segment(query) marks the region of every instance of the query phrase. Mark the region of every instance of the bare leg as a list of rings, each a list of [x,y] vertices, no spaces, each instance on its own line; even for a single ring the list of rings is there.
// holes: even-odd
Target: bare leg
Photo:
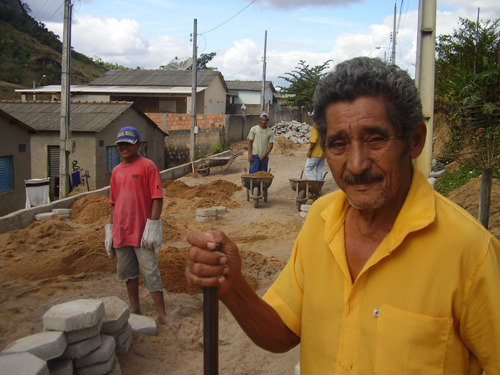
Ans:
[[[139,279],[138,277],[134,279],[130,279],[126,281],[127,290],[131,307],[130,310],[131,313],[139,314],[139,315],[143,313],[141,313],[139,297]]]
[[[176,330],[179,328],[178,325],[166,316],[163,291],[154,291],[156,292],[151,292],[152,297],[154,301],[155,307],[157,311],[158,315],[158,320],[160,324],[167,325],[171,328]]]

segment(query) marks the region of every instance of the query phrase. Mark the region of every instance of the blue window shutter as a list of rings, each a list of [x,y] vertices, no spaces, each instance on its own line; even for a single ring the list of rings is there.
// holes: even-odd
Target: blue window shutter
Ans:
[[[0,192],[4,192],[13,190],[13,160],[12,156],[4,156],[0,158]]]
[[[119,164],[119,155],[118,151],[117,146],[108,146],[106,152],[107,150],[107,172],[112,172],[113,168],[117,165]]]

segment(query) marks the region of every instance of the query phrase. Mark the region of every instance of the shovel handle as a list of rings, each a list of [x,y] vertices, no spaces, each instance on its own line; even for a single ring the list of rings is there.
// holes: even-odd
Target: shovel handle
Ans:
[[[204,341],[204,375],[218,375],[218,287],[205,287],[203,290],[203,303]]]

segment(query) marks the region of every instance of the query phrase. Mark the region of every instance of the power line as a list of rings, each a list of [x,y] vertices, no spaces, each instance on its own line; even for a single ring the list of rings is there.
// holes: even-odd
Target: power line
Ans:
[[[210,32],[213,31],[222,26],[234,18],[239,14],[245,10],[255,2],[257,0],[252,0],[247,6],[225,21],[219,25],[214,28],[207,31],[198,35],[202,35]]]

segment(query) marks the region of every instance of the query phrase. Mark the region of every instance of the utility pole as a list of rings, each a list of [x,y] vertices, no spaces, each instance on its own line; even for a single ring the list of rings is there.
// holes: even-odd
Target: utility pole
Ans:
[[[416,71],[416,76],[415,81],[421,97],[424,119],[427,129],[427,134],[424,148],[420,156],[416,160],[414,165],[428,178],[431,171],[432,165],[433,127],[435,75],[435,60],[436,0],[420,0],[419,9],[419,20],[418,25]]]
[[[65,0],[63,38],[61,86],[61,100],[60,123],[60,149],[59,172],[59,199],[64,198],[68,196],[69,190],[69,175],[68,171],[70,146],[68,142],[70,135],[70,106],[71,64],[71,18],[72,7],[71,0]]]
[[[265,112],[265,90],[266,70],[266,60],[267,40],[267,29],[265,32],[264,50],[263,65],[262,85],[261,92],[261,112]]]
[[[391,63],[395,65],[396,65],[396,16],[397,12],[396,8],[396,4],[395,2],[394,8],[394,12],[393,29],[392,46]]]
[[[197,52],[197,19],[194,19],[193,40],[193,46],[192,69],[192,85],[191,108],[191,120],[190,143],[190,157],[192,163],[195,157],[196,134],[198,131],[196,116],[197,116]]]

